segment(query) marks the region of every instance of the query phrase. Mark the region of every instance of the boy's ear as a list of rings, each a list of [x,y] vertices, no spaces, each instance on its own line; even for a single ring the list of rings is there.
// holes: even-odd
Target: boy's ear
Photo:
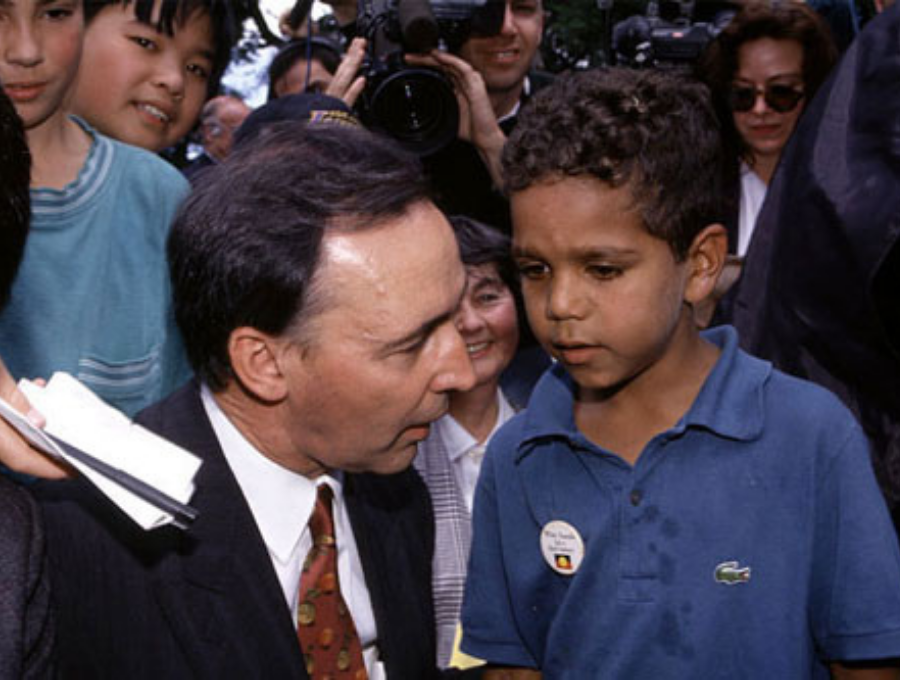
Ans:
[[[695,305],[709,297],[713,291],[724,266],[727,254],[727,232],[724,226],[720,224],[710,224],[696,235],[688,252],[687,259],[689,270],[689,276],[685,290],[684,297],[685,301]]]
[[[287,394],[287,381],[281,365],[285,341],[281,340],[252,327],[239,327],[232,331],[229,337],[228,350],[232,369],[237,379],[245,389],[260,400],[271,403],[283,400]]]

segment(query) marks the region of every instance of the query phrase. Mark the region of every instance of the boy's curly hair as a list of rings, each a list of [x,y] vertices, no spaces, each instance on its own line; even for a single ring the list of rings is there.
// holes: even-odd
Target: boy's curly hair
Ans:
[[[696,234],[709,224],[722,221],[722,158],[718,126],[705,86],[673,72],[641,71],[619,68],[607,68],[566,75],[536,95],[525,108],[503,154],[503,166],[508,192],[521,191],[536,183],[578,176],[591,176],[613,187],[627,186],[650,234],[667,241],[678,260],[684,259]]]

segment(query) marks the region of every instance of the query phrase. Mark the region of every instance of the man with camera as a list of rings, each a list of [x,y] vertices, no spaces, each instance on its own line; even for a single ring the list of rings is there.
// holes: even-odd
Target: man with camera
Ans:
[[[470,36],[454,54],[436,50],[425,56],[407,55],[407,63],[438,68],[453,82],[460,108],[460,127],[457,139],[441,151],[423,160],[437,190],[439,206],[448,213],[465,214],[507,231],[510,227],[508,204],[501,190],[500,155],[507,136],[514,126],[519,109],[535,90],[550,82],[548,75],[533,72],[532,67],[540,45],[544,26],[543,0],[506,0],[505,13],[499,33],[491,36]]]
[[[403,0],[391,5],[375,0],[361,0],[356,8],[354,0],[327,0],[345,33],[366,37],[371,54],[367,73],[367,93],[363,95],[363,122],[400,138],[423,157],[425,169],[437,191],[438,204],[446,213],[463,214],[508,231],[510,226],[508,205],[503,193],[498,161],[508,133],[513,129],[519,108],[535,90],[548,83],[551,78],[531,71],[542,39],[544,20],[543,0]],[[448,145],[442,144],[444,113],[441,90],[425,72],[399,74],[394,58],[397,49],[413,72],[421,66],[440,71],[452,85],[459,112],[459,131]],[[450,51],[431,49],[440,40]],[[403,111],[409,120],[399,121],[394,118]],[[385,84],[395,77],[392,88]]]

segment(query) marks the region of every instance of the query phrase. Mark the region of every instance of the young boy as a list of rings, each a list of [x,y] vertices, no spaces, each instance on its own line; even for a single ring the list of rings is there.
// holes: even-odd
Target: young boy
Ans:
[[[238,28],[231,2],[224,0],[85,0],[84,9],[87,24],[82,59],[71,102],[71,110],[101,132],[120,141],[157,152],[175,144],[195,126],[205,101],[216,92],[220,78],[228,63],[232,47],[238,36]]]
[[[173,318],[165,248],[169,224],[189,186],[178,171],[150,153],[112,141],[65,112],[63,105],[77,71],[83,36],[81,0],[0,0],[0,79],[23,122],[33,163],[31,178],[31,231],[9,304],[0,317],[0,352],[15,377],[47,377],[58,369],[72,374],[129,415],[166,394],[191,375]]]
[[[900,551],[870,468],[866,441],[851,416],[828,391],[784,375],[740,351],[731,327],[698,333],[690,308],[710,294],[725,257],[726,236],[718,220],[719,156],[715,120],[703,89],[668,73],[604,70],[572,76],[539,94],[523,115],[504,155],[514,223],[514,254],[521,274],[529,319],[540,342],[559,360],[538,383],[527,409],[494,437],[483,466],[475,503],[473,545],[463,613],[464,651],[501,667],[495,678],[804,678],[837,677],[899,677],[886,659],[900,657]],[[861,660],[874,662],[864,670],[846,668]]]

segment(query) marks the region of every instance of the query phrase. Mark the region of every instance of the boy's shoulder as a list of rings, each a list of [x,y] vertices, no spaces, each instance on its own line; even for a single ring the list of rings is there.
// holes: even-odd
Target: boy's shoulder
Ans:
[[[768,361],[749,355],[738,347],[736,332],[729,327],[716,329],[703,335],[722,349],[719,360],[680,427],[694,427],[714,435],[750,443],[798,436],[811,443],[831,440],[835,444],[859,433],[860,429],[852,413],[832,392],[812,382],[791,376],[776,369]],[[559,364],[550,367],[538,381],[527,408],[502,427],[491,441],[494,448],[505,450],[508,457],[517,458],[529,442],[550,438],[560,442],[580,439],[574,419],[575,386],[572,380]]]
[[[107,145],[113,155],[119,176],[125,178],[129,181],[134,180],[140,181],[150,187],[179,192],[188,192],[189,184],[182,174],[172,165],[155,154],[148,151],[119,141],[95,131],[96,144]]]

